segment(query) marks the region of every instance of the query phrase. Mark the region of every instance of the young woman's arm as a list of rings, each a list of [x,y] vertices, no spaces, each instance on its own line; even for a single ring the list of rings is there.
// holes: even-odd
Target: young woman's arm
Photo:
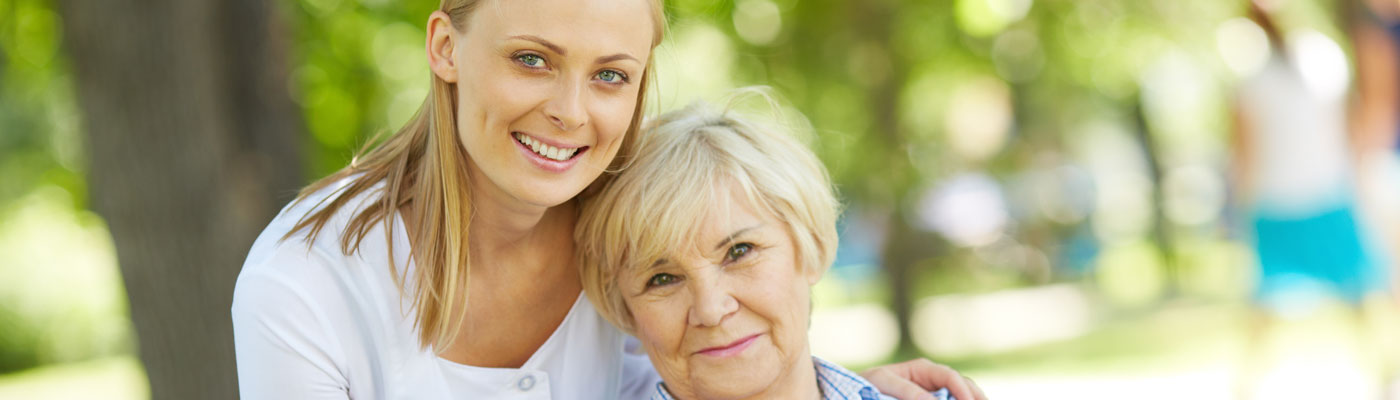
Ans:
[[[949,367],[921,358],[873,368],[861,374],[883,393],[904,400],[934,400],[939,398],[937,394],[929,392],[947,388],[946,394],[961,400],[987,400],[988,398],[976,384]]]
[[[349,400],[348,383],[341,368],[338,340],[328,329],[324,315],[296,283],[271,274],[254,272],[241,274],[236,285],[232,309],[237,367],[240,394],[243,399],[270,399]]]

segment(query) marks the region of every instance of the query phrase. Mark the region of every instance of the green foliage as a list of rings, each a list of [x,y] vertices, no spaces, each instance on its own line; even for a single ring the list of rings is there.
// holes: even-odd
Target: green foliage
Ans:
[[[75,209],[71,196],[60,187],[46,186],[0,209],[0,372],[12,371],[49,363],[68,362],[121,354],[131,351],[131,330],[123,291],[110,238],[101,220],[89,212]]]
[[[68,61],[62,51],[62,21],[50,0],[0,0],[0,372],[14,371],[48,363],[81,360],[130,351],[130,329],[113,252],[100,220],[86,210],[85,157],[80,129],[81,120],[73,90]]]
[[[84,156],[78,128],[80,121],[68,71],[67,60],[60,52],[61,20],[48,0],[0,0],[0,206],[13,201],[39,186],[50,185],[59,186],[83,199],[86,188],[81,172],[84,167]],[[80,201],[74,205],[80,208],[85,204]]]
[[[311,176],[324,176],[344,166],[360,145],[378,132],[394,130],[408,120],[426,96],[430,75],[423,50],[424,25],[436,2],[424,1],[410,2],[323,0],[280,2],[282,14],[293,26],[296,36],[292,50],[294,63],[291,86],[308,124]]]

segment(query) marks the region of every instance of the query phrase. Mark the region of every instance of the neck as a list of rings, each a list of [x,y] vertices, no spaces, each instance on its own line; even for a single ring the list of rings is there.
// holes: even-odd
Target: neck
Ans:
[[[511,265],[523,272],[534,272],[528,266],[545,264],[550,255],[572,254],[572,232],[576,214],[574,201],[551,207],[547,207],[524,203],[491,185],[478,185],[471,192],[472,215],[469,225],[469,239],[467,244],[475,265],[488,266],[484,269],[473,269],[473,273],[490,271],[489,265]],[[474,182],[489,182],[488,177],[476,175],[471,178]]]
[[[561,205],[541,210],[536,213],[519,213],[474,205],[473,217],[469,226],[469,247],[473,257],[486,263],[515,258],[532,254],[555,253],[569,249],[560,247],[562,239],[572,243],[572,229],[576,216],[573,201]]]
[[[473,190],[470,198],[472,210],[468,227],[468,246],[474,265],[513,265],[508,270],[529,273],[534,273],[558,261],[559,256],[572,257],[572,232],[576,216],[575,202],[571,201],[552,207],[544,207],[525,204],[495,189],[479,188],[484,190]],[[403,218],[411,246],[415,245],[413,232],[419,226],[414,218]],[[415,204],[411,202],[401,207],[400,212],[406,215],[415,215]],[[471,275],[489,272],[496,268],[472,268]],[[487,178],[483,176],[473,176],[474,181],[480,182]]]

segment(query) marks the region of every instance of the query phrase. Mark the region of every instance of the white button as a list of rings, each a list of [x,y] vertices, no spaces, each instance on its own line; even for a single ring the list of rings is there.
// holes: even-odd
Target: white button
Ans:
[[[535,384],[535,378],[531,375],[526,375],[517,382],[517,388],[523,391],[529,391]]]

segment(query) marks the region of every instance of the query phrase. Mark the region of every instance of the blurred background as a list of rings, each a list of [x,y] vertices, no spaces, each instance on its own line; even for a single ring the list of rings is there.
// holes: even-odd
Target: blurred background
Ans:
[[[816,128],[812,144],[830,170],[846,205],[837,264],[815,290],[813,353],[856,369],[921,356],[951,365],[976,380],[995,399],[1400,399],[1400,322],[1391,285],[1400,235],[1400,122],[1400,0],[915,0],[667,0],[670,33],[658,51],[652,114],[746,85],[769,85]],[[422,27],[436,0],[162,0],[156,1],[0,0],[0,399],[137,399],[232,398],[236,388],[228,310],[234,278],[253,237],[300,186],[342,167],[371,135],[395,129],[412,115],[428,91]]]

